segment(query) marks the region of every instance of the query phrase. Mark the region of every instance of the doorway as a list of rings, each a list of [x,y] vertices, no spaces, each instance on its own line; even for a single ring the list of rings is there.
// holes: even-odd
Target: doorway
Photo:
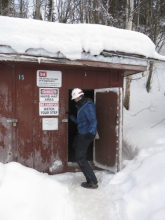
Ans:
[[[72,147],[73,142],[74,138],[77,134],[77,126],[74,122],[69,119],[68,126],[68,162],[75,162],[75,151]],[[69,89],[68,94],[69,92],[68,103],[68,112],[73,115],[76,116],[77,114],[77,108],[74,106],[76,105],[74,101],[75,100],[71,100],[71,95],[72,89]],[[85,90],[83,89],[84,94],[85,98],[90,99],[94,102],[94,90]],[[89,161],[93,161],[93,141],[88,148],[87,160]]]

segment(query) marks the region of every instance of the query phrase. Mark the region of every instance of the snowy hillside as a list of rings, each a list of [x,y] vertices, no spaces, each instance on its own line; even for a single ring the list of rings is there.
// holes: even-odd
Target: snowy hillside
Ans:
[[[116,175],[114,177],[111,183],[119,188],[122,192],[122,196],[116,203],[119,210],[119,219],[130,220],[165,220],[165,193],[164,189],[165,185],[165,177],[164,172],[161,171],[165,169],[165,110],[165,64],[156,64],[152,82],[152,91],[148,94],[145,89],[145,86],[147,78],[139,74],[132,78],[142,78],[138,80],[132,80],[131,87],[131,106],[130,111],[124,111],[124,158],[134,159],[132,160],[127,160],[123,161],[124,169]]]

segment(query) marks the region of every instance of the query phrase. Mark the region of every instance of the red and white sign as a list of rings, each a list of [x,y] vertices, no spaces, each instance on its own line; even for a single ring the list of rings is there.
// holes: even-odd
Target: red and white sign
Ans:
[[[61,87],[62,85],[62,75],[61,71],[52,71],[42,70],[38,70],[37,73],[37,86],[40,87]]]
[[[59,101],[59,89],[55,88],[40,88],[39,91],[40,102],[55,102]]]
[[[39,115],[42,116],[50,116],[59,115],[59,106],[58,102],[51,102],[53,103],[49,102],[40,102],[39,105]]]
[[[39,77],[47,77],[47,72],[45,71],[39,71]]]

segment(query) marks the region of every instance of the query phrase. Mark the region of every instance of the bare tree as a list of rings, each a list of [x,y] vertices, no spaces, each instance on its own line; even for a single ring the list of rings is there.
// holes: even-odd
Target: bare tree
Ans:
[[[126,13],[126,29],[131,30],[132,28],[133,15],[134,5],[134,1],[132,0],[127,0]],[[128,110],[129,110],[130,104],[130,88],[131,80],[129,75],[126,79],[125,97],[124,102],[124,107]]]

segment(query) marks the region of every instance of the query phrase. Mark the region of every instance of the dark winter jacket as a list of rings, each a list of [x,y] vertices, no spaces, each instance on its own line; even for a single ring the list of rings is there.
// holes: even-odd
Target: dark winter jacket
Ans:
[[[97,129],[97,125],[96,112],[95,105],[92,101],[88,100],[87,101],[83,100],[85,101],[80,105],[82,106],[76,105],[77,109],[77,118],[71,114],[70,119],[77,124],[78,132],[80,134],[85,134],[90,133],[94,135],[96,135]]]

